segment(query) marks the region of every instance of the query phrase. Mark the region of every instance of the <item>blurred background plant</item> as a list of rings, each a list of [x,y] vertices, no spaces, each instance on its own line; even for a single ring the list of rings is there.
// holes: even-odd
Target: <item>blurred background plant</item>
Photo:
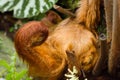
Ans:
[[[10,60],[10,63],[5,60],[0,60],[0,66],[3,67],[3,68],[0,73],[0,77],[5,78],[5,80],[31,80],[27,75],[27,70],[25,69],[23,69],[20,71],[17,70],[16,61],[16,57],[17,59],[16,54],[17,53],[13,53],[10,58],[11,62]]]
[[[5,32],[1,31],[0,32],[0,80],[32,80],[28,77],[27,72],[27,66],[22,64],[24,63],[23,62],[19,60],[19,59],[16,53],[14,48],[13,41],[5,35]]]

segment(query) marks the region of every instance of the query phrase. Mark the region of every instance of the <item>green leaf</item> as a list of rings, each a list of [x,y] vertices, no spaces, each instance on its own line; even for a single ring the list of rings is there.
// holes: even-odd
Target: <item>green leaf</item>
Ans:
[[[37,16],[40,12],[41,14],[46,12],[47,11],[52,8],[52,6],[59,0],[0,0],[0,11],[2,12],[11,11],[12,9],[14,17],[19,18],[28,18],[30,17]]]
[[[4,60],[0,60],[0,66],[5,67],[7,69],[9,69],[10,68],[8,63],[6,63],[8,62]]]
[[[14,0],[0,0],[0,10],[1,12],[10,11],[12,7],[14,4]]]
[[[27,70],[22,70],[21,72],[17,73],[16,74],[16,80],[20,80],[25,76],[23,75],[27,74]]]
[[[12,80],[12,74],[10,73],[8,73],[5,78],[7,80]]]

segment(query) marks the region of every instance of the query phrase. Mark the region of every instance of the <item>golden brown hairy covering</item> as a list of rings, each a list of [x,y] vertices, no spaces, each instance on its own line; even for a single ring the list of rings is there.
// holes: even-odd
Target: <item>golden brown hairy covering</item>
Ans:
[[[100,20],[100,0],[81,0],[80,3],[80,8],[77,10],[76,15],[76,20],[78,23],[82,23],[86,25],[85,26],[89,29],[94,29],[96,25]]]
[[[97,39],[96,38],[90,30],[89,28],[95,24],[96,24],[96,22],[94,18],[96,18],[99,14],[97,16],[98,11],[96,9],[96,17],[88,17],[93,15],[91,14],[90,13],[92,10],[90,9],[96,7],[96,5],[92,5],[93,3],[96,4],[98,3],[97,0],[81,0],[81,2],[85,3],[83,2],[89,1],[89,5],[90,5],[86,13],[86,9],[82,9],[84,10],[82,11],[78,9],[76,13],[76,16],[78,17],[72,18],[68,18],[64,20],[58,24],[51,22],[56,26],[55,30],[53,30],[48,36],[48,30],[47,25],[43,22],[33,22],[35,21],[26,24],[21,28],[20,28],[16,34],[15,39],[15,46],[19,56],[28,63],[29,67],[29,74],[34,77],[39,77],[40,80],[58,80],[62,74],[64,69],[66,69],[65,68],[67,64],[70,69],[72,66],[76,66],[79,72],[81,68],[82,69],[86,72],[90,72],[93,68],[97,60],[99,54],[98,53],[96,47],[97,43]],[[77,64],[75,63],[70,64],[72,63],[68,60],[70,60],[70,56],[68,56],[72,51],[74,53],[71,53],[75,56]],[[87,5],[81,5],[80,9],[81,9]],[[85,14],[82,19],[82,16],[85,12]],[[86,24],[81,24],[81,22],[84,23]],[[90,20],[86,19],[89,18],[90,18]],[[86,17],[84,16],[87,15],[88,16]],[[67,55],[66,53],[67,51]]]

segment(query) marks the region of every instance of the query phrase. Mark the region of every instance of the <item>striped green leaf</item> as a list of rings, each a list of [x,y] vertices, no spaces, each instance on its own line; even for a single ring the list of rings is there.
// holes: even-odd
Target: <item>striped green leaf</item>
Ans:
[[[19,18],[27,18],[31,17],[36,16],[40,13],[44,13],[50,9],[52,8],[52,6],[59,0],[0,0],[0,11],[3,12],[9,11],[13,11],[13,13],[14,17]]]

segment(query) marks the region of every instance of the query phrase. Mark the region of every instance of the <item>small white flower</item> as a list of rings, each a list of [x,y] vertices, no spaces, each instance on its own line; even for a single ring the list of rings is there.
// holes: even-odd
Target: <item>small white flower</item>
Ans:
[[[69,78],[65,80],[79,80],[79,77],[75,75],[78,73],[78,72],[75,66],[73,66],[73,70],[72,72],[69,68],[68,71],[70,74],[65,74],[65,77]]]

